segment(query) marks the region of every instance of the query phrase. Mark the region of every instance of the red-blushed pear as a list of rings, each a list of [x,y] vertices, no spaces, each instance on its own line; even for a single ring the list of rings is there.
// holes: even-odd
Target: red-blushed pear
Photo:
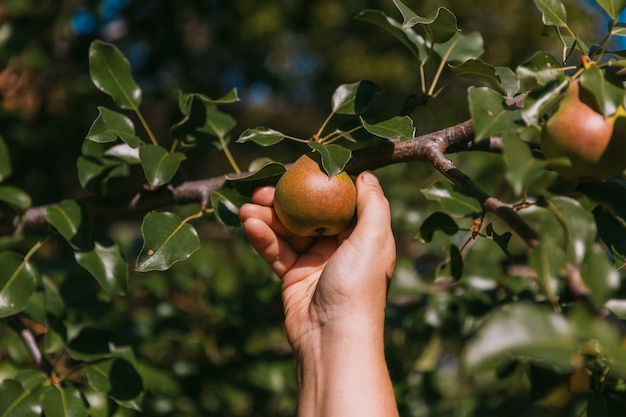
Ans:
[[[573,181],[585,181],[604,180],[614,178],[626,169],[626,120],[616,115],[606,118],[590,106],[590,98],[586,97],[581,91],[578,80],[574,80],[570,84],[564,97],[557,110],[548,120],[542,130],[541,139],[541,148],[545,158],[553,169],[562,176]]]
[[[297,236],[329,236],[336,235],[347,229],[350,225],[354,216],[356,203],[356,189],[354,183],[347,173],[342,172],[329,178],[316,161],[306,154],[296,160],[293,164],[281,177],[276,186],[274,205],[277,216],[286,229]]]

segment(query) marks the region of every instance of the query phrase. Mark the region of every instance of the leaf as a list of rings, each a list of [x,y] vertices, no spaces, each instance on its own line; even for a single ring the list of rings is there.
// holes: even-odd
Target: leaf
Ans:
[[[196,144],[218,149],[222,146],[218,138],[226,140],[227,133],[236,125],[235,119],[230,115],[220,111],[213,100],[207,98],[201,95],[193,94],[189,96],[188,111],[183,119],[171,128],[171,133],[173,137],[191,144]]]
[[[364,128],[371,134],[385,139],[406,141],[414,139],[415,134],[415,128],[413,124],[413,120],[408,116],[399,116],[391,117],[387,116],[370,124],[361,117],[359,117]]]
[[[513,358],[524,358],[548,365],[559,371],[565,371],[571,369],[571,357],[578,352],[579,347],[570,325],[563,316],[549,311],[537,305],[528,303],[516,303],[492,310],[482,326],[467,346],[463,356],[463,361],[466,371],[472,373],[493,371],[504,362]]]
[[[510,259],[512,256],[508,249],[508,245],[510,240],[512,236],[512,232],[506,232],[500,235],[494,231],[492,223],[489,223],[486,228],[486,235],[494,240],[494,241]]]
[[[612,116],[624,102],[625,94],[623,83],[614,76],[611,76],[608,72],[606,73],[595,66],[593,66],[583,72],[580,78],[580,84],[583,89],[594,97],[597,110],[606,117]]]
[[[454,280],[459,281],[462,277],[464,264],[463,257],[460,250],[456,245],[452,244],[450,247],[450,274]]]
[[[517,67],[516,73],[523,85],[523,90],[529,90],[539,86],[545,86],[552,82],[559,80],[563,78],[563,72],[561,63],[555,57],[549,53],[544,51],[537,51],[530,58]]]
[[[47,208],[45,216],[47,221],[60,233],[75,250],[87,250],[93,248],[93,243],[92,228],[90,218],[91,218],[84,205],[76,200],[65,200]]]
[[[553,83],[541,88],[531,91],[527,96],[524,103],[524,107],[521,111],[521,115],[526,125],[531,126],[538,124],[540,119],[551,110],[554,110],[556,106],[564,96],[563,93],[564,89],[568,86],[569,82],[566,78],[557,83]]]
[[[452,236],[458,232],[459,228],[455,221],[451,217],[444,213],[440,212],[434,212],[423,222],[420,228],[420,235],[425,242],[430,242],[432,239],[436,231],[441,231],[448,235]]]
[[[42,406],[46,417],[88,417],[88,411],[80,391],[76,388],[68,387],[60,388],[52,385],[45,388],[41,393],[40,400]]]
[[[136,271],[143,272],[154,270],[167,270],[175,263],[186,259],[199,248],[199,239],[196,231],[193,226],[187,223],[182,223],[180,219],[176,214],[167,212],[151,212],[145,216],[141,227],[144,243],[137,260]]]
[[[1,417],[40,417],[42,409],[38,403],[37,398],[28,391],[26,391],[18,381],[11,379],[5,379],[0,382],[0,406],[3,406]]]
[[[504,160],[506,167],[504,177],[511,186],[516,196],[521,196],[527,190],[530,180],[538,174],[545,166],[545,161],[539,160],[533,156],[531,149],[528,143],[523,140],[514,132],[509,131],[501,134]]]
[[[338,114],[357,115],[361,114],[368,110],[375,97],[379,94],[381,90],[377,85],[370,81],[364,80],[351,84],[344,84],[338,87],[334,92],[332,98],[332,108],[333,112]]]
[[[498,74],[495,67],[478,59],[471,59],[458,65],[449,67],[456,76],[460,76],[477,80],[484,84],[486,86],[504,95],[508,93],[503,85]]]
[[[91,79],[95,86],[103,92],[109,95],[120,108],[127,109],[137,109],[141,103],[142,95],[142,91],[133,79],[129,62],[123,55],[114,45],[97,40],[91,43],[89,50],[89,66]]]
[[[88,251],[79,251],[75,252],[75,256],[77,263],[88,271],[98,282],[107,293],[111,294],[124,295],[125,293],[128,276],[128,272],[126,263],[123,258],[119,247],[114,243],[107,246],[96,241],[94,248]]]
[[[142,141],[135,134],[134,124],[131,119],[122,114],[100,106],[98,106],[99,114],[92,125],[86,137],[89,140],[99,143],[107,143],[115,141],[118,138],[122,139],[125,143],[134,148],[138,147]]]
[[[600,311],[604,305],[615,293],[619,288],[621,283],[619,274],[615,268],[609,261],[605,251],[598,244],[592,244],[586,252],[586,256],[580,269],[582,279],[591,292],[591,300],[594,308]]]
[[[180,164],[185,158],[184,154],[177,152],[171,153],[161,146],[155,145],[144,145],[139,148],[139,155],[142,167],[147,180],[152,188],[156,188],[169,182],[178,171]]]
[[[475,197],[464,194],[462,190],[456,187],[447,181],[443,180],[435,183],[430,187],[421,190],[427,200],[439,202],[444,211],[452,215],[463,216],[474,215],[483,211]]]
[[[410,28],[404,28],[403,25],[379,10],[365,10],[356,15],[357,19],[374,24],[383,29],[395,37],[410,50],[417,60],[423,63],[429,59],[429,54],[427,48],[427,42],[423,36],[419,35]]]
[[[342,172],[345,166],[351,157],[351,151],[348,149],[342,146],[334,144],[327,145],[323,145],[317,142],[310,142],[309,146],[321,156],[321,166],[330,178]]]
[[[626,225],[623,220],[618,219],[613,213],[602,205],[598,205],[593,211],[593,213],[598,231],[598,235],[604,243],[612,252],[615,257],[622,263],[615,266],[622,267],[626,261]]]
[[[514,130],[520,128],[521,110],[513,110],[508,108],[502,95],[496,91],[486,87],[470,87],[468,94],[471,115],[474,125],[476,140],[487,138],[493,135],[498,135],[509,130]]]
[[[622,12],[626,6],[626,0],[595,0],[609,15],[613,20],[618,20]]]
[[[106,150],[104,145],[87,140],[82,143],[82,154],[77,161],[77,169],[79,181],[85,190],[95,194],[100,194],[104,192],[106,184],[109,179],[114,177],[128,175],[128,165],[122,160],[114,156],[109,156],[105,154]]]
[[[11,175],[12,171],[10,156],[4,138],[0,134],[0,182],[4,180]]]
[[[579,264],[585,258],[587,248],[591,247],[591,243],[596,239],[597,232],[595,220],[592,214],[587,210],[575,199],[563,196],[555,196],[548,200],[549,210],[557,219],[563,228],[565,239],[565,246],[569,259],[575,264]]]
[[[216,217],[219,222],[228,227],[238,227],[242,224],[239,218],[239,209],[242,204],[249,200],[236,191],[238,190],[230,185],[221,188],[211,193],[210,200]]]
[[[484,53],[484,42],[482,36],[479,32],[473,32],[466,35],[459,33],[455,34],[451,39],[444,43],[438,43],[434,45],[433,49],[444,62],[451,63],[462,63],[472,59],[477,59]]]
[[[36,289],[36,285],[39,280],[39,274],[36,268],[30,262],[26,262],[22,256],[12,252],[0,252],[0,318],[11,316],[23,310],[26,306],[29,299]]]
[[[258,127],[256,128],[246,129],[239,137],[236,142],[239,143],[245,143],[251,141],[259,145],[264,146],[270,146],[280,142],[285,138],[285,135],[282,133],[273,129],[265,127]]]
[[[559,274],[566,264],[566,256],[562,249],[550,238],[544,237],[536,247],[532,251],[529,261],[529,266],[537,273],[537,280],[544,293],[552,303],[556,303],[556,282]]]
[[[242,176],[226,176],[226,180],[230,184],[241,194],[245,196],[251,196],[253,191],[257,188],[266,185],[275,185],[279,178],[285,171],[284,165],[280,163],[269,161],[256,171],[248,175]]]
[[[4,202],[17,212],[22,213],[32,205],[32,200],[30,196],[25,192],[17,187],[11,186],[0,186],[0,201]]]
[[[538,7],[542,14],[542,20],[545,25],[548,25],[560,27],[567,27],[567,15],[566,10],[564,6],[560,0],[534,0],[536,6]]]
[[[135,409],[139,409],[139,404],[138,400],[143,391],[143,382],[141,377],[133,365],[124,359],[116,358],[109,359],[90,364],[84,367],[84,371],[89,383],[95,390],[106,394],[120,405],[129,406]]]
[[[91,327],[83,327],[80,332],[71,339],[67,346],[70,357],[75,360],[84,361],[96,361],[109,358],[113,355],[111,349],[113,345],[113,333],[109,330],[103,330]]]
[[[427,34],[429,40],[436,43],[440,43],[446,41],[459,31],[456,16],[448,9],[441,7],[427,17],[420,17],[399,0],[394,0],[394,3],[403,16],[404,21],[402,25],[403,29],[411,28],[420,24],[422,34]]]
[[[183,115],[188,115],[190,112],[191,103],[195,100],[198,100],[210,105],[232,104],[240,101],[236,89],[232,89],[222,97],[218,99],[213,99],[205,95],[196,93],[184,93],[178,89],[178,97],[179,107]]]

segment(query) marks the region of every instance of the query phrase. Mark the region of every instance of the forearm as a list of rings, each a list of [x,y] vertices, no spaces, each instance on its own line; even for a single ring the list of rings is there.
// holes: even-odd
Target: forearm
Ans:
[[[297,357],[299,392],[298,417],[330,417],[339,416],[343,417],[356,416],[360,417],[377,416],[392,417],[398,415],[393,389],[385,361],[382,335],[373,337],[356,334],[345,335],[335,338],[329,338],[327,342]]]

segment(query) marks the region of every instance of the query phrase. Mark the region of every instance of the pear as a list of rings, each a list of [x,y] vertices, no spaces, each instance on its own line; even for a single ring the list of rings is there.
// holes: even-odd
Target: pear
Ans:
[[[289,232],[299,236],[335,236],[349,227],[355,214],[356,198],[356,188],[350,176],[345,171],[330,177],[321,169],[319,164],[308,155],[301,155],[281,177],[276,185],[274,207],[277,217]]]
[[[587,181],[611,179],[623,172],[626,167],[626,147],[625,124],[624,119],[617,119],[613,117],[606,118],[590,106],[591,98],[585,96],[580,90],[579,81],[574,79],[569,85],[566,93],[557,110],[548,120],[542,130],[541,137],[541,148],[548,163],[554,170],[562,176],[573,181]]]

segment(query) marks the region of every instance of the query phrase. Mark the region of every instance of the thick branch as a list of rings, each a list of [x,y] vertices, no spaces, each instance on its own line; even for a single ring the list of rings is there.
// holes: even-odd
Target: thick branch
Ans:
[[[456,168],[452,162],[446,158],[444,154],[472,150],[499,151],[501,147],[498,137],[474,143],[473,123],[469,120],[455,126],[417,137],[409,141],[382,141],[377,145],[355,151],[345,170],[351,174],[357,174],[365,170],[373,170],[382,167],[404,162],[417,161],[429,162],[449,180],[473,193],[485,211],[494,213],[506,222],[530,246],[535,246],[538,236],[517,214],[512,207],[490,196],[469,178]],[[114,200],[110,198],[88,197],[82,200],[92,215],[107,218],[119,218],[124,215],[141,213],[178,204],[197,203],[207,205],[211,192],[223,186],[226,180],[226,176],[218,176],[206,180],[190,181],[153,191],[145,190],[134,196],[119,197]],[[45,213],[47,206],[40,206],[29,209],[21,219],[15,220],[25,230],[46,226]]]

